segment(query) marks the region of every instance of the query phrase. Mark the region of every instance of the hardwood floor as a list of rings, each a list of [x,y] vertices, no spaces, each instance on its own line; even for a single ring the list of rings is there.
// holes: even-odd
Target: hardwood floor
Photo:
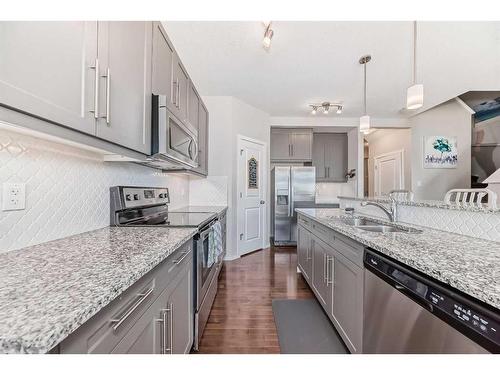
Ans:
[[[276,248],[272,247],[255,252],[233,261],[225,262],[219,282],[218,292],[199,347],[199,353],[279,353],[280,349],[271,304],[273,299],[289,299],[314,298],[313,294],[297,270],[297,256],[295,247],[284,247]]]

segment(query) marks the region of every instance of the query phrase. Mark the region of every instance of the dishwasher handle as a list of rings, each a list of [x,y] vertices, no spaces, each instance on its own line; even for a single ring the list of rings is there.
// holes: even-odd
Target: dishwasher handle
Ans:
[[[415,278],[412,272],[396,265],[396,264],[377,255],[367,250],[364,262],[366,268],[389,284],[394,288],[408,297],[430,312],[434,312],[434,306],[428,301],[426,297],[429,287],[426,283],[419,279]],[[405,285],[405,283],[410,285]]]

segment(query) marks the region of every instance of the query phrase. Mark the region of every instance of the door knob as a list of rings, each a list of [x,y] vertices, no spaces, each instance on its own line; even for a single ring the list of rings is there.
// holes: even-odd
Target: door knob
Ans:
[[[260,204],[265,204],[265,202],[266,201],[262,200],[261,199]]]

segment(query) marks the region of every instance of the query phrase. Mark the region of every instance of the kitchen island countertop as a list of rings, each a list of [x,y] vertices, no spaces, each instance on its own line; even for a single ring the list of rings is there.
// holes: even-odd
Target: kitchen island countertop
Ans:
[[[366,231],[347,224],[342,218],[346,217],[345,211],[338,209],[297,209],[296,211],[364,245],[372,248],[394,259],[458,290],[500,310],[500,243],[414,225],[400,224],[405,226],[420,229],[423,233],[406,233],[402,232],[380,233]],[[374,220],[387,223],[387,221],[375,219]]]

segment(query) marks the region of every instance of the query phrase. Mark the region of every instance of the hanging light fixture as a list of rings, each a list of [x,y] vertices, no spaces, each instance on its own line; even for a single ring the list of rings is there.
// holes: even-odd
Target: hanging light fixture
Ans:
[[[263,40],[262,42],[264,50],[269,50],[271,45],[271,40],[274,34],[274,32],[271,28],[271,26],[272,22],[270,20],[266,27]]]
[[[366,64],[371,60],[371,56],[369,55],[365,55],[360,58],[359,63],[363,65],[364,65],[364,112],[363,116],[360,117],[360,132],[367,133],[369,132],[370,128],[370,116],[367,115],[367,104],[366,106],[367,98],[367,93],[366,95],[367,87]]]
[[[413,85],[407,89],[407,109],[412,110],[418,109],[423,106],[423,84],[416,84],[416,72],[417,50],[417,23],[418,22],[414,21],[414,34],[413,32],[414,39],[413,48],[414,46],[413,55]]]
[[[312,106],[311,114],[314,115],[317,113],[317,108],[319,107],[315,106]]]

